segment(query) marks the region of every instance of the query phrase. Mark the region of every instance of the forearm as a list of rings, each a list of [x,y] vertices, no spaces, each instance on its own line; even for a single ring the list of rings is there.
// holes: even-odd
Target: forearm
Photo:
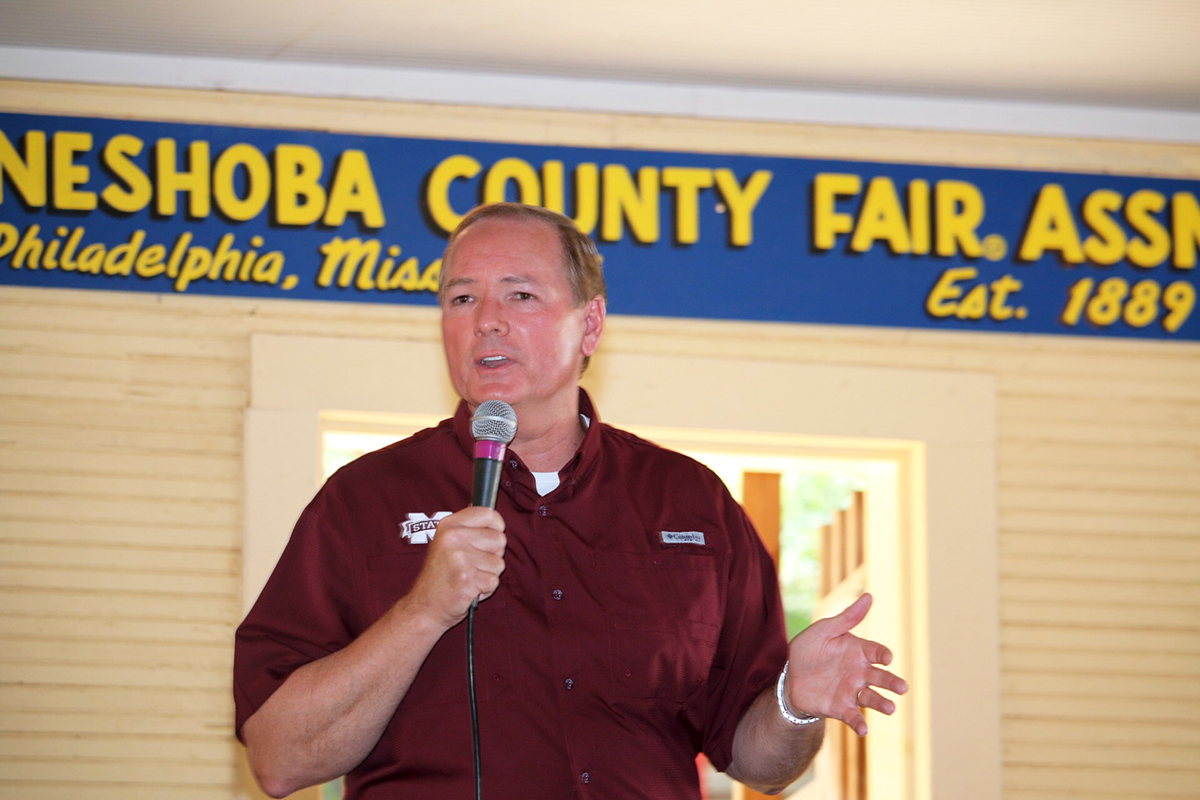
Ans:
[[[273,796],[283,796],[298,789],[337,778],[358,765],[375,746],[432,647],[445,631],[408,598],[404,598],[346,648],[297,669],[242,728],[250,763],[262,787]]]
[[[807,769],[821,746],[824,732],[824,720],[807,725],[794,725],[784,720],[779,711],[773,684],[757,697],[738,724],[733,743],[733,759],[727,771],[731,777],[759,791],[774,793],[782,791]]]

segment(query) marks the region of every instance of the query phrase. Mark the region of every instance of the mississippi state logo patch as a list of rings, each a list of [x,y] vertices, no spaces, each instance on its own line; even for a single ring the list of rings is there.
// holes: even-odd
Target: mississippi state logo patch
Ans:
[[[441,520],[452,513],[448,511],[440,511],[431,515],[415,512],[407,512],[407,520],[400,523],[401,537],[408,540],[413,544],[427,544],[435,535],[437,527]]]

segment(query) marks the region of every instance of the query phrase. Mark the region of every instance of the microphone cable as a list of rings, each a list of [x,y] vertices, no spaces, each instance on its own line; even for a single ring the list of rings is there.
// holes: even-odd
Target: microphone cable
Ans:
[[[469,700],[472,730],[474,776],[475,800],[482,800],[481,791],[482,784],[481,777],[479,729],[475,687],[474,660],[474,619],[478,600],[472,603],[467,616],[467,658],[469,689]]]

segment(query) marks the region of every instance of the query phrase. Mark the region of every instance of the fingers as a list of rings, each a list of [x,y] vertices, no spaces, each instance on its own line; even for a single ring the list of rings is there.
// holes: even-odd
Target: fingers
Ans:
[[[444,518],[439,524],[435,535],[431,539],[425,563],[410,593],[437,623],[448,629],[463,619],[474,601],[489,598],[498,588],[505,565],[503,556],[506,543],[503,518],[491,508],[471,507]]]
[[[894,713],[896,709],[895,703],[877,692],[869,686],[861,688],[856,696],[856,702],[859,708],[870,708],[886,715],[890,715]]]
[[[902,695],[906,693],[908,689],[907,683],[900,677],[888,671],[876,668],[872,668],[866,672],[866,682],[868,687],[873,686],[879,687],[898,695]]]

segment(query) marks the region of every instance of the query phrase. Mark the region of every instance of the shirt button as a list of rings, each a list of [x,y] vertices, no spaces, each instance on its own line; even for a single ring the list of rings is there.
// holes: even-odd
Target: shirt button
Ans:
[[[581,775],[581,779],[584,784],[588,784],[590,781],[590,777],[588,772],[583,772]]]
[[[492,680],[497,682],[500,681],[500,674],[496,673],[492,675]]]
[[[514,459],[510,459],[509,463],[511,467],[515,469],[516,468],[518,467],[518,462]]]
[[[512,484],[511,480],[504,480],[503,485],[507,488],[511,488]]]
[[[559,589],[552,590],[552,595],[553,599],[557,600],[561,600],[563,596],[563,592]]]
[[[547,512],[547,507],[543,505],[539,507],[539,514],[544,517],[547,516],[548,510]]]
[[[573,688],[573,681],[571,678],[567,678],[564,682],[565,689],[570,690]]]

